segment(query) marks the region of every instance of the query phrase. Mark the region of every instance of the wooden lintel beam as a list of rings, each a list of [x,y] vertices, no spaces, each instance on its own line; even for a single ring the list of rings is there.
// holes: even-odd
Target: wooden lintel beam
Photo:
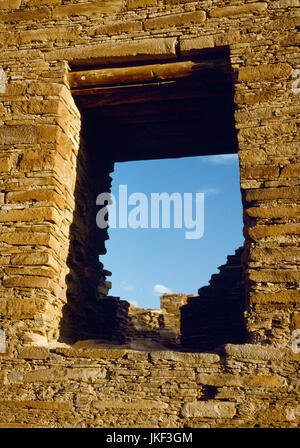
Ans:
[[[93,86],[83,89],[78,88],[72,89],[72,94],[76,96],[81,96],[94,95],[104,93],[109,93],[113,94],[118,91],[141,88],[150,88],[157,87],[168,84],[173,84],[177,81],[173,80],[175,81],[170,81],[154,82],[150,84],[146,83],[128,84],[120,84],[109,86]]]
[[[131,87],[118,89],[113,89],[109,88],[105,89],[89,89],[84,93],[86,94],[80,93],[76,97],[79,105],[84,108],[91,108],[107,106],[116,106],[124,104],[129,104],[149,102],[160,101],[165,101],[185,99],[192,98],[190,99],[201,98],[205,99],[216,97],[231,97],[232,93],[228,85],[218,85],[216,89],[176,89],[172,89],[172,84],[164,86],[162,85],[149,85],[142,88]]]
[[[76,72],[74,71],[69,73],[68,78],[69,83],[72,90],[74,89],[74,95],[78,94],[82,90],[93,87],[133,84],[154,83],[178,79],[192,76],[200,72],[206,72],[218,68],[219,71],[227,73],[230,69],[224,60],[216,59],[217,60],[197,61],[186,61],[158,64],[144,65],[140,66],[116,68],[91,70],[80,71]]]

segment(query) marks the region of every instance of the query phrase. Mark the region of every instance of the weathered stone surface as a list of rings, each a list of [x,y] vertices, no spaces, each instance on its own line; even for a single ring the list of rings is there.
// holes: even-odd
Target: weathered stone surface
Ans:
[[[24,143],[35,143],[37,140],[35,130],[36,129],[32,126],[19,125],[15,126],[0,127],[0,141],[5,144]]]
[[[33,42],[46,42],[60,40],[64,40],[67,34],[71,40],[72,39],[78,38],[81,30],[80,26],[64,26],[53,29],[49,29],[27,30],[20,33],[20,40],[22,44],[27,44]]]
[[[265,200],[280,199],[288,198],[297,199],[300,194],[300,188],[296,186],[294,187],[269,188],[250,190],[246,191],[245,197],[248,202],[256,200],[261,201]]]
[[[43,288],[48,289],[54,293],[57,292],[55,283],[50,279],[46,277],[29,275],[25,276],[16,276],[8,277],[3,280],[3,286],[10,288]]]
[[[295,218],[299,216],[300,210],[300,206],[292,205],[290,206],[282,206],[266,208],[258,207],[254,207],[248,208],[246,212],[249,216],[253,217],[264,218]]]
[[[293,358],[293,354],[290,347],[278,348],[268,345],[265,346],[256,344],[243,344],[243,345],[225,344],[224,348],[226,355],[242,360],[250,360],[257,361],[261,360],[266,361],[281,361],[281,360]]]
[[[243,92],[237,92],[235,96],[235,102],[239,104],[245,104],[249,105],[262,104],[269,101],[273,100],[276,96],[276,90],[272,89],[266,89],[263,91],[257,91],[253,92],[249,91]]]
[[[191,1],[189,0],[165,0],[165,3],[168,5],[176,5],[181,4],[188,3]]]
[[[0,400],[0,406],[16,409],[26,409],[24,408],[33,409],[38,409],[56,411],[70,411],[74,409],[72,403],[63,402],[55,401],[45,401],[23,400]]]
[[[221,360],[220,359],[219,355],[215,354],[205,353],[181,353],[170,351],[156,351],[151,353],[151,358],[156,361],[160,360],[162,361],[164,360],[177,361],[185,363],[208,364],[217,363]]]
[[[193,2],[189,0],[0,0],[1,47],[0,80],[0,332],[0,427],[167,427],[298,427],[300,423],[298,370],[300,357],[299,266],[299,148],[297,118],[299,113],[298,26],[298,0]],[[95,195],[110,188],[111,164],[105,161],[114,134],[119,135],[118,152],[123,154],[127,120],[133,130],[131,140],[133,147],[138,127],[149,124],[149,133],[139,146],[141,154],[159,126],[157,144],[158,148],[165,135],[171,137],[167,145],[161,144],[161,152],[181,146],[183,157],[186,149],[216,152],[215,135],[223,142],[228,124],[230,137],[224,151],[239,151],[240,172],[245,238],[242,260],[231,257],[211,279],[210,288],[200,288],[204,313],[192,316],[195,321],[194,353],[182,348],[176,339],[182,331],[179,294],[166,298],[161,311],[143,311],[142,339],[119,345],[128,321],[126,302],[106,295],[109,289],[108,273],[98,261],[99,253],[105,253],[104,240],[93,231],[95,224]],[[83,83],[85,101],[81,100],[69,82],[71,72],[135,69],[133,84],[142,82],[137,68],[171,66],[170,62],[198,65],[182,79],[169,69],[166,86],[155,72],[145,83],[157,81],[156,87],[121,87],[95,91]],[[86,126],[94,116],[95,100],[114,104],[113,113],[97,110],[98,118],[115,120],[122,108],[124,125],[116,123],[106,141],[101,119],[86,140]],[[232,340],[233,324],[227,334],[223,325],[235,315],[234,304],[243,305],[239,309],[238,336],[245,330],[246,344]],[[188,131],[177,140],[170,125],[177,110],[178,118],[188,122]],[[158,118],[150,111],[158,99],[162,102]],[[219,301],[210,300],[211,285],[218,293]],[[205,338],[206,326],[215,330],[213,338]],[[108,320],[104,310],[108,302],[113,309]],[[186,117],[184,104],[196,108]],[[90,171],[97,167],[97,183]],[[186,304],[198,298],[185,296]],[[116,340],[100,340],[103,334]],[[223,292],[231,281],[232,291]],[[189,132],[195,122],[198,132]],[[98,153],[96,163],[90,155]],[[213,353],[207,345],[213,343]]]
[[[18,9],[21,5],[21,0],[0,0],[0,10],[3,9]]]
[[[64,209],[66,204],[65,204],[63,199],[55,190],[45,189],[37,189],[29,191],[18,191],[7,193],[6,198],[8,203],[29,203],[44,202],[48,205],[53,204],[57,205],[60,209]]]
[[[244,178],[254,179],[257,178],[264,178],[268,179],[271,178],[275,178],[279,176],[279,168],[278,166],[266,165],[254,165],[245,167],[242,166],[240,171],[241,173],[241,177]]]
[[[230,402],[219,402],[210,400],[208,401],[201,401],[195,402],[185,403],[182,408],[182,413],[183,417],[190,418],[200,417],[217,418],[232,418],[236,413],[235,404]]]
[[[55,261],[53,256],[46,252],[40,252],[37,251],[33,252],[26,252],[19,254],[13,255],[11,258],[11,264],[14,265],[21,265],[19,266],[28,265],[35,265],[56,266],[57,268],[57,262]]]
[[[88,381],[92,379],[102,378],[106,376],[106,370],[97,368],[84,367],[82,368],[71,368],[73,369],[58,368],[40,369],[25,373],[17,376],[13,374],[8,376],[8,381],[12,383],[18,383],[22,381],[31,383],[34,382],[61,382],[79,379],[84,382]]]
[[[176,54],[175,48],[176,40],[175,38],[157,38],[155,39],[145,39],[138,41],[125,42],[120,44],[108,43],[104,43],[100,45],[95,45],[87,47],[73,47],[69,49],[57,50],[53,50],[46,54],[46,60],[68,60],[74,64],[95,63],[108,63],[125,60],[136,60],[139,58],[143,60],[157,58],[173,58]]]
[[[253,81],[258,82],[256,81],[270,80],[278,78],[289,78],[292,73],[293,69],[290,65],[285,63],[280,64],[260,65],[257,67],[242,67],[239,69],[238,76],[238,81]]]
[[[49,233],[45,232],[41,232],[36,228],[33,227],[33,229],[29,228],[23,231],[9,232],[4,232],[2,236],[2,241],[12,245],[19,246],[28,246],[37,245],[49,247],[57,251],[60,249],[59,243],[55,237]]]
[[[126,22],[120,22],[109,24],[102,25],[98,27],[94,30],[94,34],[97,35],[101,35],[106,34],[111,35],[125,33],[130,33],[138,31],[142,31],[142,22],[134,21],[128,21]]]
[[[128,0],[127,9],[130,10],[134,10],[137,8],[143,8],[148,7],[157,6],[157,1],[159,0]]]
[[[151,377],[156,378],[184,378],[189,378],[191,379],[195,377],[195,373],[194,373],[193,369],[190,369],[186,368],[182,370],[178,369],[177,370],[165,369],[160,368],[159,370],[153,370],[151,373]]]
[[[279,248],[275,247],[263,248],[260,247],[252,248],[250,254],[250,260],[263,260],[267,263],[273,262],[277,263],[278,261],[283,262],[283,261],[296,262],[300,255],[300,248],[288,246]]]
[[[207,48],[213,48],[215,45],[215,41],[213,36],[201,36],[203,37],[199,37],[187,39],[180,39],[180,53],[183,55],[190,55],[195,54],[200,50]]]
[[[63,175],[66,182],[68,180],[71,190],[73,187],[73,183],[76,181],[73,179],[71,167],[65,159],[64,159],[60,153],[53,151],[44,151],[28,151],[23,154],[20,158],[19,167],[18,167],[21,172],[35,172],[47,171],[53,175],[57,175],[60,179]],[[31,196],[37,195],[41,198],[47,194],[52,197],[49,201],[49,205],[53,201],[61,207],[64,206],[63,202],[57,195],[54,191],[49,191],[48,193],[44,192],[33,192]]]
[[[281,377],[261,375],[254,375],[234,376],[230,374],[219,375],[204,374],[200,374],[197,378],[198,382],[205,385],[221,387],[226,386],[230,386],[247,388],[251,389],[255,387],[272,388],[280,388],[287,385],[287,381]]]
[[[264,304],[273,303],[296,303],[299,301],[300,297],[300,290],[284,290],[286,291],[281,291],[274,293],[270,292],[266,293],[254,293],[251,295],[251,299],[253,303],[266,303]]]
[[[46,7],[42,7],[34,10],[27,10],[7,12],[1,12],[0,15],[0,22],[7,23],[15,23],[27,21],[38,21],[49,18],[51,13],[50,11],[51,10]]]
[[[135,410],[154,409],[165,409],[169,406],[165,403],[157,401],[145,400],[138,400],[130,402],[120,401],[115,400],[103,401],[96,400],[92,402],[92,407],[99,410],[104,409],[116,408],[119,409],[126,409],[130,410],[131,409]]]
[[[300,312],[296,311],[295,311],[292,316],[292,319],[291,326],[293,330],[298,330],[296,329],[300,328]],[[298,295],[300,299],[300,292],[298,292]],[[300,384],[299,385],[300,387]]]
[[[99,347],[94,349],[85,348],[81,349],[69,348],[56,348],[57,353],[60,353],[68,357],[80,358],[101,359],[108,359],[110,360],[122,358],[127,355],[130,351],[123,349],[117,349],[112,347],[105,349]]]
[[[51,142],[55,141],[58,135],[59,130],[58,126],[52,125],[39,125],[35,126],[31,125],[13,125],[9,126],[4,126],[0,127],[0,142],[5,145],[14,144],[31,144]]]
[[[300,175],[300,166],[298,165],[289,165],[285,167],[284,167],[281,172],[280,175],[282,177],[292,178],[296,178],[298,179]]]
[[[211,10],[210,15],[212,17],[217,18],[238,15],[242,14],[247,14],[260,13],[264,12],[267,8],[268,4],[265,2],[256,2],[258,3],[254,3],[238,6],[230,6],[215,8]]]
[[[203,11],[197,11],[195,12],[172,15],[167,15],[152,19],[149,19],[144,22],[144,26],[146,30],[166,28],[185,25],[190,24],[194,24],[203,22],[206,18],[206,13]]]
[[[269,225],[258,225],[255,227],[248,229],[249,236],[254,240],[257,241],[264,238],[280,236],[285,235],[289,235],[300,234],[300,224],[289,223],[291,224],[284,224],[268,226]]]
[[[89,2],[81,4],[64,5],[54,8],[52,13],[54,18],[57,19],[74,16],[84,16],[91,17],[95,15],[100,15],[106,13],[113,13],[118,12],[122,9],[123,1],[121,0],[103,0],[100,2]]]
[[[12,158],[13,157],[10,156],[6,157],[0,157],[0,172],[9,172],[11,169],[13,165]]]
[[[21,100],[13,102],[12,107],[13,112],[17,114],[57,114],[60,103],[60,100]]]
[[[273,270],[263,269],[258,271],[254,270],[250,270],[249,275],[250,280],[261,282],[275,282],[273,283],[282,282],[295,282],[299,281],[300,277],[300,272],[295,270],[285,269],[279,269]]]
[[[19,352],[18,356],[19,358],[28,359],[48,359],[50,354],[49,353],[49,349],[46,347],[36,346],[38,347],[31,346],[27,346],[29,347],[23,347]]]
[[[0,299],[0,314],[3,318],[5,316],[9,318],[14,318],[21,319],[32,318],[36,313],[41,312],[46,310],[47,306],[47,301],[40,299],[17,299],[12,298],[8,299]]]
[[[269,7],[272,9],[282,8],[293,7],[299,7],[299,0],[279,0],[277,1],[273,1],[270,5]]]
[[[54,6],[55,5],[61,4],[61,0],[27,0],[27,1],[26,5],[29,7],[35,6],[48,5]]]
[[[35,207],[33,208],[29,208],[21,210],[16,209],[10,210],[0,211],[0,222],[9,222],[20,221],[27,222],[40,221],[42,222],[47,221],[51,222],[58,223],[60,219],[59,215],[56,209],[52,207]]]

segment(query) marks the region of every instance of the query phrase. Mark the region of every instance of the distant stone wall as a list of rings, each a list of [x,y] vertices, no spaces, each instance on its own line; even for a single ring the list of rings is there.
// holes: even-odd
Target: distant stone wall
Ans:
[[[126,341],[136,347],[142,347],[143,342],[150,349],[152,341],[152,347],[171,348],[179,349],[180,345],[180,333],[181,313],[180,309],[182,305],[187,303],[188,296],[183,294],[166,294],[160,297],[160,309],[141,309],[131,305],[128,314],[128,323],[126,335]]]
[[[178,337],[180,343],[181,329],[181,307],[187,303],[189,298],[194,296],[193,295],[179,294],[166,294],[161,297],[161,309],[167,311],[165,316],[164,321],[166,328],[174,329]]]

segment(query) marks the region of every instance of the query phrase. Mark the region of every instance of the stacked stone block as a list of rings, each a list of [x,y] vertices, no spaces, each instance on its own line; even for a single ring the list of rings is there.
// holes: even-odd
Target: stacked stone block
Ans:
[[[30,82],[22,81],[22,75],[12,75],[8,80],[1,98],[6,106],[4,120],[0,129],[2,154],[2,162],[7,161],[6,165],[3,164],[1,176],[2,202],[0,214],[2,246],[2,276],[0,314],[1,322],[9,341],[38,342],[43,343],[57,339],[59,335],[59,325],[62,315],[62,309],[66,301],[66,276],[68,272],[67,262],[69,241],[69,228],[71,224],[74,204],[73,194],[75,183],[75,179],[72,173],[76,170],[76,158],[78,149],[80,124],[79,114],[71,95],[65,85],[57,83],[52,79],[48,82],[35,79]]]
[[[45,427],[58,428],[65,427],[143,428],[147,427],[166,428],[186,428],[235,427],[283,427],[296,428],[299,424],[299,381],[296,372],[300,357],[287,349],[250,344],[236,345],[226,344],[219,353],[183,353],[171,351],[137,351],[115,346],[108,347],[90,341],[76,344],[72,347],[59,347],[50,349],[46,347],[25,347],[19,350],[14,359],[3,356],[1,365],[0,414],[1,427]]]
[[[182,308],[188,301],[190,297],[193,297],[193,295],[179,294],[166,294],[161,297],[161,309],[167,312],[164,319],[164,323],[165,327],[171,329],[175,330],[177,337],[178,343],[180,343],[181,329],[181,318]]]
[[[70,1],[66,5],[60,0],[0,0],[0,222],[1,226],[0,327],[5,338],[6,353],[1,353],[1,426],[145,426],[200,426],[240,426],[293,427],[299,425],[298,369],[299,355],[292,350],[293,334],[299,327],[299,148],[297,128],[299,109],[298,35],[299,13],[297,0],[233,1],[140,0]],[[75,274],[65,280],[70,271],[70,234],[76,206],[75,190],[82,117],[71,94],[67,76],[71,69],[176,60],[224,48],[229,49],[234,79],[235,122],[239,149],[241,188],[244,213],[245,250],[243,260],[246,291],[246,326],[250,344],[226,345],[220,354],[191,354],[123,352],[97,349],[82,351],[70,347],[51,349],[60,336],[64,306],[71,307],[67,293],[74,283],[74,305],[77,297],[86,317],[89,302],[81,301]],[[96,302],[92,295],[91,315]],[[95,270],[94,257],[90,267]]]
[[[135,347],[152,347],[156,347],[167,348],[176,350],[180,350],[181,346],[180,336],[181,306],[185,304],[190,296],[182,294],[166,294],[160,297],[160,309],[141,309],[131,305],[129,309],[127,330],[126,335],[126,343]]]

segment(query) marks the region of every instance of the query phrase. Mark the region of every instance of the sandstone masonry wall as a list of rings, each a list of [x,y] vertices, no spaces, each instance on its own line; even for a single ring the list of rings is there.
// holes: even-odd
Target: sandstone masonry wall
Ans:
[[[65,299],[69,232],[74,208],[75,169],[79,143],[80,117],[69,90],[67,80],[68,66],[168,59],[190,56],[204,49],[229,45],[232,65],[236,73],[235,96],[242,193],[245,213],[246,265],[248,280],[248,331],[254,341],[271,341],[275,344],[290,340],[290,328],[299,317],[295,307],[299,297],[298,274],[296,269],[298,224],[298,149],[296,138],[297,91],[294,87],[298,53],[296,28],[298,21],[297,2],[231,2],[229,6],[221,2],[129,2],[114,1],[76,3],[65,5],[55,1],[38,6],[33,2],[2,2],[1,26],[4,49],[1,53],[2,80],[1,113],[2,125],[0,133],[2,151],[1,162],[3,169],[2,208],[1,215],[3,247],[2,258],[3,269],[1,313],[15,321],[15,330],[11,325],[5,330],[21,340],[41,336],[49,341],[57,339],[58,324]],[[38,309],[44,320],[38,324],[34,323],[34,309]],[[25,311],[27,318],[20,320]]]
[[[156,348],[160,347],[164,349],[168,348],[180,350],[181,322],[181,306],[186,304],[189,296],[184,294],[166,294],[160,297],[160,309],[143,309],[130,305],[128,312],[128,322],[126,334],[126,341],[132,348],[137,347],[144,349],[148,347]]]
[[[73,348],[63,347],[49,350],[45,347],[24,347],[14,359],[3,357],[1,366],[0,413],[1,427],[158,427],[162,428],[177,427],[297,427],[300,421],[299,404],[299,379],[296,372],[300,357],[289,350],[248,344],[240,345],[225,345],[221,353],[186,353],[170,351],[136,351],[120,347],[106,348],[93,342],[82,343]]]
[[[295,330],[299,329],[299,136],[298,131],[299,95],[299,4],[298,0],[232,1],[142,0],[67,1],[57,0],[0,0],[0,265],[0,327],[5,333],[6,352],[0,354],[1,414],[2,425],[56,426],[143,426],[146,422],[151,426],[296,426],[299,422],[297,354],[291,349]],[[68,73],[75,68],[102,67],[157,61],[175,61],[223,48],[229,48],[234,80],[235,120],[239,150],[241,190],[244,212],[245,251],[243,260],[246,288],[246,325],[249,344],[225,346],[220,359],[218,354],[178,354],[174,352],[152,353],[96,350],[58,347],[56,342],[61,336],[61,323],[68,300],[67,288],[72,288],[69,262],[71,233],[76,205],[76,175],[80,158],[81,113],[74,101],[68,81]],[[99,281],[104,276],[100,266]]]

